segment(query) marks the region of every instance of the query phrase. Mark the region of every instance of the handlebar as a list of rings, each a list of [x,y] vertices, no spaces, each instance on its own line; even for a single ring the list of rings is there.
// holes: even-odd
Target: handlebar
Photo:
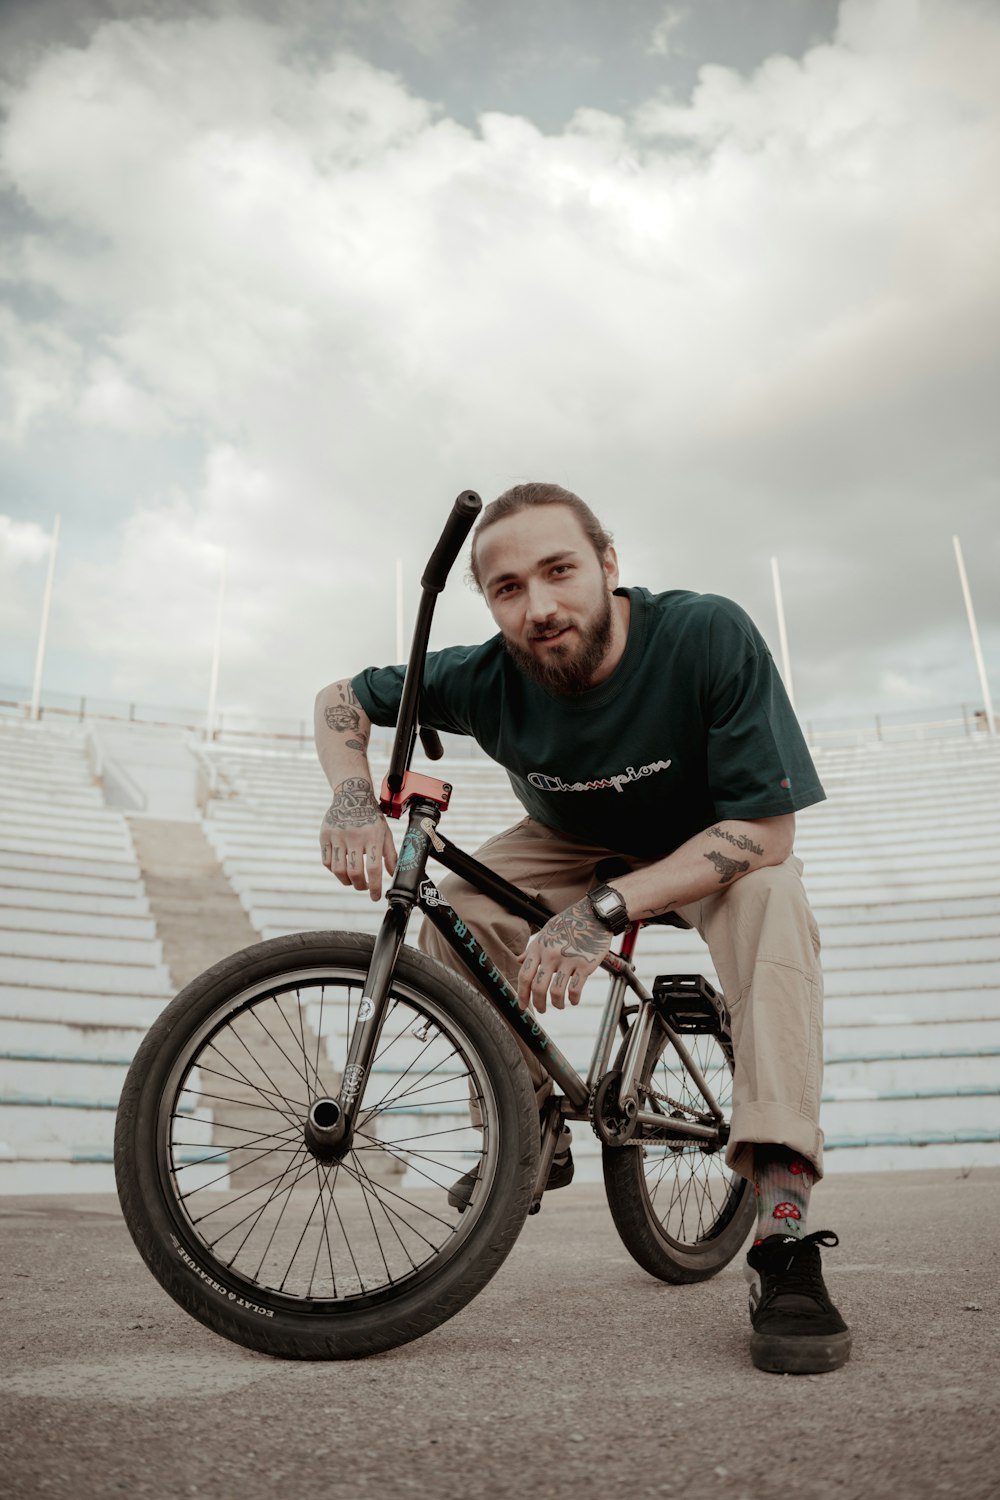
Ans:
[[[399,792],[411,761],[416,734],[425,659],[436,597],[443,589],[449,573],[482,507],[481,497],[474,491],[466,490],[458,494],[421,579],[422,596],[419,604],[405,677],[392,752],[386,780],[390,792]],[[429,758],[440,759],[443,750],[435,730],[421,729],[421,738]]]
[[[426,566],[421,581],[422,589],[438,594],[442,591],[451,568],[482,507],[482,501],[478,494],[471,490],[465,490],[457,496],[437,544]]]

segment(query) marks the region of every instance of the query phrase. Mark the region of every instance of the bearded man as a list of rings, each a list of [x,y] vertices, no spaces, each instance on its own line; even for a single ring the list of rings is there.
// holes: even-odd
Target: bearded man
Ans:
[[[805,1234],[810,1190],[823,1171],[819,1109],[822,1068],[822,984],[817,927],[801,882],[802,865],[793,852],[795,813],[825,796],[766,644],[743,609],[722,596],[621,587],[613,539],[580,497],[553,483],[516,485],[484,509],[472,540],[472,575],[499,631],[483,644],[428,653],[420,719],[427,726],[472,737],[506,772],[527,816],[477,852],[499,875],[539,896],[557,913],[538,932],[453,875],[439,888],[502,968],[524,1008],[578,1004],[582,988],[628,923],[674,911],[705,938],[731,1012],[735,1065],[728,1165],[755,1183],[759,1220],[749,1262],[752,1360],[760,1369],[811,1374],[838,1368],[849,1358],[851,1336],[823,1283],[819,1245],[838,1243],[831,1231]],[[383,869],[395,870],[394,842],[378,806],[366,753],[372,724],[395,724],[405,668],[369,668],[317,695],[316,747],[334,793],[320,836],[322,861],[342,883],[381,897]],[[562,1141],[546,1186],[563,1187],[574,1174],[571,1150]],[[427,923],[420,946],[451,968],[459,961]],[[552,1085],[534,1057],[523,1048],[540,1107]],[[475,1171],[454,1184],[450,1201],[461,1208],[475,1189]],[[608,885],[596,873],[611,856],[625,872]]]

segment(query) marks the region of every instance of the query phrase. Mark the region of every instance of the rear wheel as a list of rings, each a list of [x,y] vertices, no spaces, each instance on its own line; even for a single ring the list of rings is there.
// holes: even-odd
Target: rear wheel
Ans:
[[[673,1141],[603,1147],[603,1164],[608,1203],[619,1235],[632,1256],[653,1276],[675,1284],[706,1279],[726,1266],[742,1248],[755,1219],[755,1201],[752,1184],[727,1169],[723,1152],[678,1136]],[[706,1110],[705,1102],[673,1047],[662,1024],[656,1020],[639,1077],[640,1108],[663,1114],[666,1128],[671,1117],[689,1119]],[[730,1034],[724,1029],[720,1036],[706,1034],[685,1035],[682,1039],[727,1118],[731,1111],[733,1058]],[[624,1044],[617,1065],[624,1061]]]
[[[123,1089],[116,1129],[116,1177],[126,1222],[145,1261],[166,1291],[192,1315],[227,1338],[271,1354],[306,1358],[340,1358],[376,1353],[420,1336],[460,1310],[493,1275],[514,1243],[529,1207],[538,1154],[537,1110],[525,1067],[506,1028],[484,999],[450,971],[408,948],[401,949],[351,1148],[339,1163],[316,1159],[303,1136],[306,1117],[315,1101],[336,1098],[372,950],[371,937],[345,933],[311,933],[273,940],[237,953],[193,981],[158,1019],[139,1050]],[[477,1173],[469,1208],[462,1214],[448,1202],[448,1189],[463,1172]],[[470,1123],[470,1098],[475,1104],[479,1125]]]

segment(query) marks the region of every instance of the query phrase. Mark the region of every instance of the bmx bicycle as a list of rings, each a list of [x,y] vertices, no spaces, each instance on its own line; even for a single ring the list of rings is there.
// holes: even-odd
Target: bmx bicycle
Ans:
[[[383,812],[406,823],[379,933],[304,932],[255,944],[214,965],[184,988],[157,1019],[137,1051],[123,1089],[116,1120],[115,1167],[120,1204],[137,1249],[160,1284],[187,1312],[224,1337],[263,1352],[291,1358],[352,1358],[384,1351],[425,1334],[465,1307],[500,1267],[531,1211],[537,1211],[565,1121],[586,1121],[600,1139],[608,1205],[623,1244],[645,1271],[668,1282],[694,1282],[714,1275],[737,1255],[755,1218],[753,1187],[724,1166],[734,1056],[724,999],[699,975],[661,975],[648,990],[632,963],[641,924],[633,924],[603,963],[610,983],[587,1075],[581,1078],[531,1011],[523,1011],[499,967],[426,873],[431,857],[539,928],[554,913],[447,840],[438,829],[453,787],[410,769],[417,734],[422,677],[434,604],[482,503],[468,490],[457,498],[424,574],[390,764],[380,793]],[[470,972],[470,983],[404,942],[415,909],[434,925]],[[555,1087],[540,1114],[514,1035],[541,1060]],[[428,759],[442,755],[436,732],[419,728]],[[459,1174],[474,1174],[471,1194],[448,1198]]]

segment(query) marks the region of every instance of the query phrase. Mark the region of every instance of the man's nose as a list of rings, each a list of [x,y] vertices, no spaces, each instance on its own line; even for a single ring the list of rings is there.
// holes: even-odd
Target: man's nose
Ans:
[[[541,622],[550,618],[556,611],[556,603],[552,590],[544,580],[531,580],[527,586],[527,617],[533,622]]]

